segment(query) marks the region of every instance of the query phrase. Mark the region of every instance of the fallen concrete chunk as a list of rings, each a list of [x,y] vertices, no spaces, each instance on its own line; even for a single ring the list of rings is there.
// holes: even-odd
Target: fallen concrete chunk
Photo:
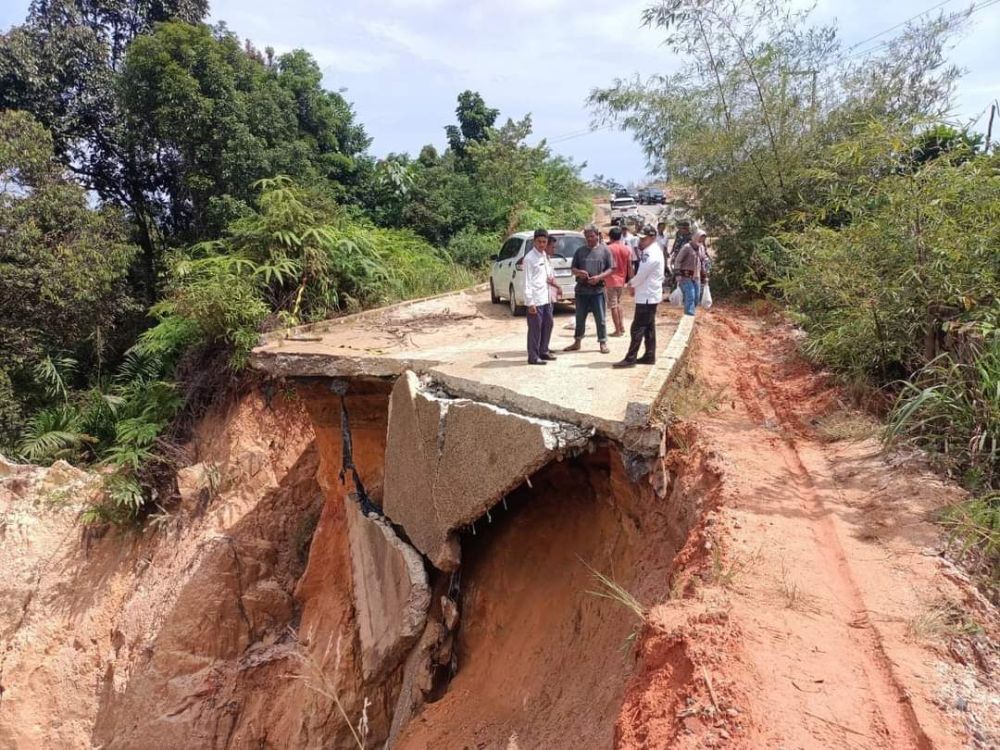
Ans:
[[[439,395],[424,387],[414,373],[406,372],[396,383],[390,399],[386,457],[383,504],[386,515],[403,528],[411,541],[441,570],[451,570],[456,566],[448,545],[449,533],[478,519],[512,489],[563,450],[585,445],[594,430],[559,422],[523,416],[489,404]]]
[[[362,670],[365,680],[377,680],[399,665],[424,629],[431,596],[423,561],[415,550],[399,538],[385,521],[363,515],[355,498],[349,495],[346,500],[353,589],[360,638]]]

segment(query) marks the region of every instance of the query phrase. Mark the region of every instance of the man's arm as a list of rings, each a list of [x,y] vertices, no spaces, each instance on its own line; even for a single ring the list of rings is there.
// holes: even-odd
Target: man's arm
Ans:
[[[605,269],[598,275],[591,277],[591,283],[596,284],[608,277],[614,272],[615,268],[611,252],[608,249],[605,261]]]

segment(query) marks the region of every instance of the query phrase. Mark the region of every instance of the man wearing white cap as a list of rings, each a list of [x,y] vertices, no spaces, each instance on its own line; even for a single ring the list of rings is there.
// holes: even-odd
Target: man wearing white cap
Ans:
[[[663,251],[656,240],[657,234],[654,227],[647,225],[640,230],[638,246],[640,263],[637,272],[628,282],[631,294],[635,296],[635,312],[630,331],[631,339],[630,346],[623,360],[614,364],[615,368],[633,367],[637,364],[654,364],[656,356],[655,322],[658,304],[662,299],[665,264]],[[642,358],[637,358],[639,347],[645,344],[645,350]]]

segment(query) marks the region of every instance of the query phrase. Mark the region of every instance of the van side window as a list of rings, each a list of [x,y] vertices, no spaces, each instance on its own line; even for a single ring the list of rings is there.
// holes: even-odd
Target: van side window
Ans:
[[[517,238],[511,238],[506,241],[502,247],[499,256],[499,260],[506,260],[514,257],[520,248],[521,244],[521,240]]]

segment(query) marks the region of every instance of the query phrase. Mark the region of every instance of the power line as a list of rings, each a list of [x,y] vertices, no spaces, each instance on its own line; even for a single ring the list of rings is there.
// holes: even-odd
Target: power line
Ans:
[[[955,0],[944,0],[944,1],[924,10],[917,14],[879,32],[867,38],[848,47],[848,51],[852,50],[865,44],[903,26],[908,23],[930,12],[953,2]]]
[[[954,0],[947,0],[947,2],[934,6],[878,34],[854,45],[848,49],[848,51],[877,37],[896,29],[933,10]],[[857,57],[863,57],[889,47],[895,39],[888,39],[867,49],[860,50],[852,55],[846,55],[840,59],[849,59]],[[1000,0],[987,0],[987,2],[972,5],[969,12],[969,16],[997,4]]]
[[[613,129],[611,125],[606,125],[595,128],[589,128],[582,130],[563,134],[546,140],[549,146],[589,135],[599,132]]]

